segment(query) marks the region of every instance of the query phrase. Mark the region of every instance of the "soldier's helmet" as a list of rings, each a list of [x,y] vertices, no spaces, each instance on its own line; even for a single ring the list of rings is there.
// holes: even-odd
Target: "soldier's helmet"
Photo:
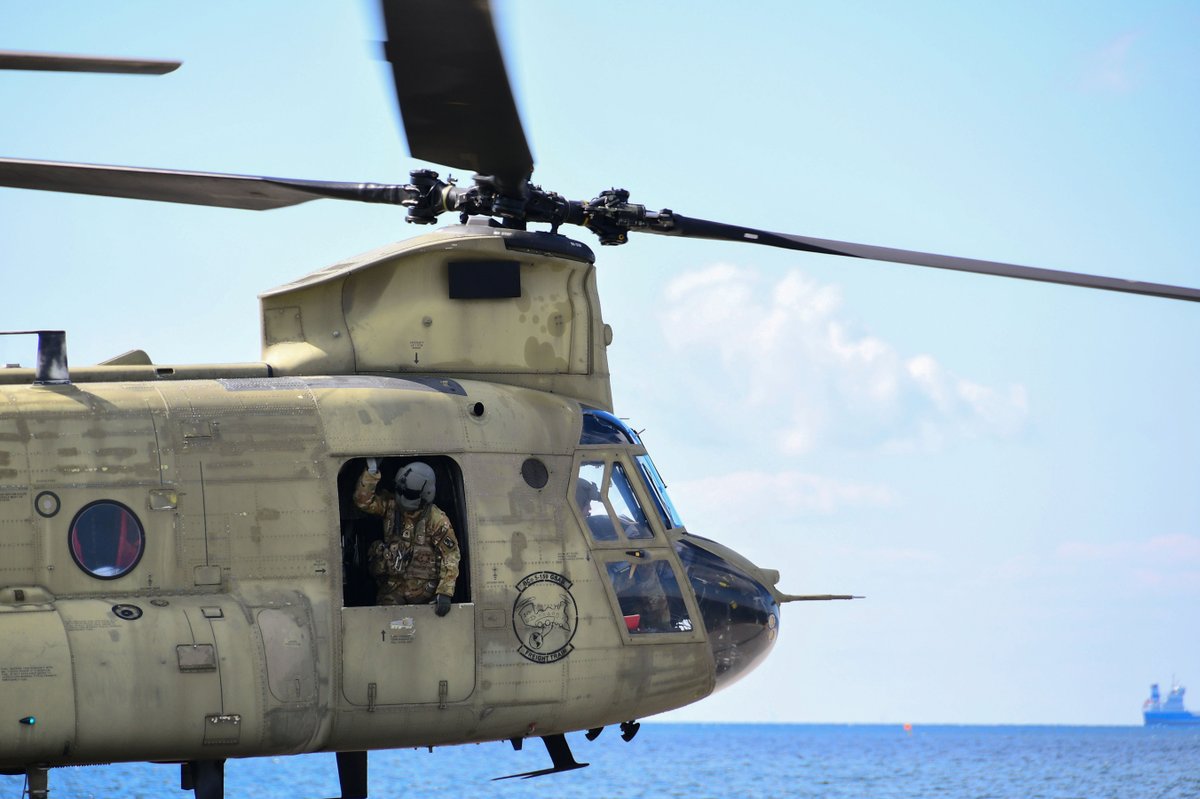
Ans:
[[[575,496],[577,504],[586,515],[590,513],[592,501],[600,501],[601,497],[598,489],[595,484],[583,477],[578,477],[577,482]]]
[[[414,462],[403,466],[397,474],[395,482],[397,500],[403,509],[411,511],[433,502],[436,488],[435,473],[430,466],[422,462]]]

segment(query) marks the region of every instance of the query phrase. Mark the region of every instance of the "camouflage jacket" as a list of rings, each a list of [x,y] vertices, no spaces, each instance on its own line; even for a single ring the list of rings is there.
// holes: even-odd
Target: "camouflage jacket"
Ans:
[[[377,494],[375,489],[381,477],[364,469],[354,495],[354,504],[364,512],[382,517],[384,534],[383,540],[374,542],[368,553],[368,569],[379,585],[378,604],[411,604],[429,602],[438,594],[453,596],[459,572],[460,554],[457,539],[449,519],[441,509],[432,504],[418,511],[410,512],[400,509],[391,493]]]

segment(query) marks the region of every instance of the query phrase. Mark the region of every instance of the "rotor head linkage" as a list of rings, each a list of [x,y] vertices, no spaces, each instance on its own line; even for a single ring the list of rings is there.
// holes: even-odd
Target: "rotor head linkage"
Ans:
[[[421,169],[410,172],[412,182],[402,187],[403,198],[399,203],[408,208],[407,221],[418,224],[433,224],[444,211],[457,212],[465,218],[479,215],[499,217],[507,227],[524,228],[528,222],[550,224],[554,233],[562,223],[583,226],[596,234],[603,245],[617,245],[627,243],[629,230],[642,229],[650,232],[669,233],[674,229],[674,215],[668,208],[658,212],[648,211],[645,206],[628,202],[630,194],[626,189],[607,189],[590,201],[569,200],[554,192],[548,192],[533,184],[525,184],[518,195],[504,191],[501,184],[489,176],[474,175],[474,186],[465,189],[457,187],[452,180],[442,181],[436,171]]]
[[[418,224],[433,224],[443,212],[458,212],[463,218],[480,215],[500,218],[506,227],[524,229],[527,222],[549,223],[555,231],[563,222],[583,224],[582,204],[570,201],[557,194],[526,183],[517,194],[503,189],[505,184],[490,176],[474,175],[474,186],[467,188],[456,187],[453,178],[443,182],[436,171],[421,169],[410,172],[412,183],[402,187],[407,197],[400,203],[408,208],[406,220]]]

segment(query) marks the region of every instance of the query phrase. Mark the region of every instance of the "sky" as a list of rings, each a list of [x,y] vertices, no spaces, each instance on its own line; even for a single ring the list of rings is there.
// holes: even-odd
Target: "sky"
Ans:
[[[720,540],[781,575],[788,593],[854,592],[865,600],[785,606],[778,645],[765,664],[730,689],[664,717],[669,720],[884,723],[1137,724],[1150,682],[1200,684],[1200,309],[1194,304],[748,246],[645,236],[605,249],[578,231],[597,252],[602,311],[616,333],[609,351],[615,406],[642,434],[690,530]],[[648,206],[762,229],[1181,285],[1200,286],[1200,87],[1200,6],[1190,2],[1002,3],[611,2],[587,4],[511,0],[497,4],[498,24],[542,187],[582,200],[617,185]],[[0,2],[0,48],[183,59],[184,66],[166,78],[0,73],[0,154],[15,157],[332,180],[399,182],[422,164],[407,157],[372,3],[268,2]],[[161,364],[259,360],[258,293],[358,252],[416,234],[396,208],[323,201],[265,213],[0,189],[1,329],[66,328],[72,364],[89,364],[140,347]],[[27,337],[0,340],[0,359],[29,364],[35,344]]]

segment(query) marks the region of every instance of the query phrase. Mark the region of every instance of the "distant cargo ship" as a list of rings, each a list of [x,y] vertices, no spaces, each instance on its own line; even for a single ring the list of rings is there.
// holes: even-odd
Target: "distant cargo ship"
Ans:
[[[1186,689],[1180,685],[1174,685],[1164,701],[1160,695],[1159,685],[1156,683],[1151,685],[1150,697],[1145,701],[1143,707],[1144,725],[1149,726],[1200,726],[1200,716],[1185,709],[1183,699]]]

